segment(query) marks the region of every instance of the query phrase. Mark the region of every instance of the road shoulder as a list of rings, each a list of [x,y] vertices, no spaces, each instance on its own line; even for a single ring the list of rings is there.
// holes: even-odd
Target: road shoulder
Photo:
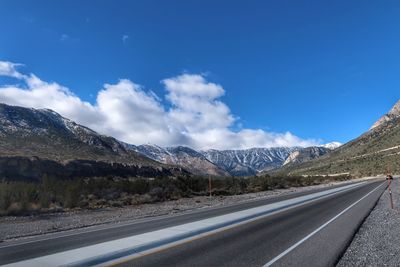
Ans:
[[[337,265],[338,267],[357,266],[400,266],[400,256],[398,244],[400,243],[400,186],[399,179],[395,179],[391,185],[393,200],[395,209],[391,209],[389,192],[387,189],[383,194],[375,207],[359,229],[350,245]]]

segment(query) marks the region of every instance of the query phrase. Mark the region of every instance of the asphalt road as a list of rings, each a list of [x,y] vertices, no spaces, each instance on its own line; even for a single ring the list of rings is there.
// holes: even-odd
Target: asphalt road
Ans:
[[[247,224],[171,249],[124,264],[131,266],[193,266],[206,264],[212,266],[228,265],[232,266],[245,265],[262,265],[304,236],[313,229],[318,227],[325,220],[353,201],[377,186],[376,182],[324,199]],[[81,247],[143,233],[181,224],[247,209],[325,190],[320,189],[306,192],[296,193],[268,199],[186,213],[179,215],[158,217],[139,220],[130,223],[101,226],[47,235],[11,242],[5,242],[0,245],[0,265]],[[346,220],[352,225],[358,225],[379,197],[381,190],[377,191],[359,204],[365,208],[358,208],[350,212],[356,217]],[[357,229],[346,225],[335,236],[345,236],[349,239],[348,229]],[[332,225],[336,224],[349,214],[346,214]],[[307,253],[314,252],[312,248]],[[289,255],[283,259],[290,259]],[[290,253],[296,253],[297,249]]]
[[[365,185],[276,214],[218,233],[157,252],[115,264],[117,266],[251,266],[262,266],[270,264],[274,266],[334,266],[351,241],[358,228],[375,205],[380,196],[386,187],[382,181],[376,181]],[[383,185],[374,191],[379,185]]]

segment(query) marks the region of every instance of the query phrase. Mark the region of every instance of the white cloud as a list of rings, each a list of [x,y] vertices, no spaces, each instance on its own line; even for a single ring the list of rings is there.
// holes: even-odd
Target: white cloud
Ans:
[[[0,75],[13,77],[24,82],[24,86],[16,85],[0,85],[0,102],[15,105],[38,108],[49,108],[72,120],[89,127],[103,134],[111,135],[123,141],[134,144],[153,143],[164,146],[185,145],[200,149],[214,148],[221,149],[284,146],[308,146],[318,144],[317,140],[304,140],[290,133],[275,133],[257,129],[248,129],[242,128],[238,132],[230,129],[238,122],[227,105],[219,99],[225,92],[222,86],[207,81],[204,76],[187,74],[163,80],[166,91],[166,99],[170,104],[169,108],[165,107],[157,95],[126,79],[121,79],[117,84],[105,84],[98,94],[94,104],[82,100],[67,88],[55,83],[49,83],[41,80],[33,74],[24,74],[17,71],[18,64],[0,61]]]
[[[146,93],[140,86],[135,84],[128,80],[121,80],[115,85],[108,84],[104,85],[104,89],[99,92],[97,98],[96,107],[99,113],[104,115],[105,120],[102,132],[110,134],[130,143],[140,144],[149,142],[166,145],[173,141],[174,135],[169,132],[167,119],[165,111],[157,98],[151,93]]]
[[[24,75],[17,71],[16,68],[16,67],[22,65],[5,61],[0,61],[0,76],[7,76],[15,78],[20,79],[24,78]]]
[[[166,79],[162,81],[168,93],[167,93],[166,97],[174,107],[169,110],[168,116],[181,130],[190,133],[209,130],[207,129],[226,128],[228,127],[235,121],[227,105],[216,99],[223,95],[224,91],[222,87],[213,83],[208,83],[201,75],[193,75],[185,74],[174,78]]]

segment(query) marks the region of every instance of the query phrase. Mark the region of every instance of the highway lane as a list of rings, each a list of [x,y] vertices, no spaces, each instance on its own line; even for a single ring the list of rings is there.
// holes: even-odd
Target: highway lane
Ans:
[[[311,190],[306,192],[294,193],[282,196],[272,198],[246,202],[244,203],[190,212],[178,215],[166,216],[136,220],[134,222],[93,227],[41,236],[10,242],[5,242],[0,245],[0,265],[23,260],[81,247],[134,235],[165,228],[171,226],[183,224],[234,212],[281,201],[313,193],[323,191],[329,188],[321,189]]]
[[[375,204],[386,187],[385,182],[377,181],[294,208],[218,233],[214,234],[173,247],[142,256],[137,256],[133,259],[116,260],[113,264],[115,266],[265,266],[320,266],[333,266],[340,257],[353,237],[359,226]]]

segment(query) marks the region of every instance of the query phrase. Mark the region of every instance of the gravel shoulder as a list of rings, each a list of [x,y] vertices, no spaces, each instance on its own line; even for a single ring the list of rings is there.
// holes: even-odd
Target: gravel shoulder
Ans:
[[[54,232],[65,231],[78,228],[94,226],[95,225],[116,223],[130,221],[141,218],[180,213],[184,212],[245,202],[257,199],[264,199],[296,192],[302,192],[320,188],[327,188],[335,185],[364,180],[369,178],[362,178],[349,181],[330,183],[313,186],[283,189],[246,194],[240,195],[211,197],[202,196],[190,198],[184,198],[177,200],[157,203],[136,205],[119,208],[111,208],[95,210],[72,210],[67,212],[27,216],[8,216],[0,217],[0,241],[4,241],[49,233]]]
[[[399,177],[391,182],[391,187],[394,206],[394,209],[391,209],[390,202],[390,196],[387,189],[383,194],[377,204],[370,214],[366,219],[355,236],[352,242],[339,262],[337,266],[341,267],[354,266],[400,266],[400,252],[399,248],[400,240],[400,184]]]

